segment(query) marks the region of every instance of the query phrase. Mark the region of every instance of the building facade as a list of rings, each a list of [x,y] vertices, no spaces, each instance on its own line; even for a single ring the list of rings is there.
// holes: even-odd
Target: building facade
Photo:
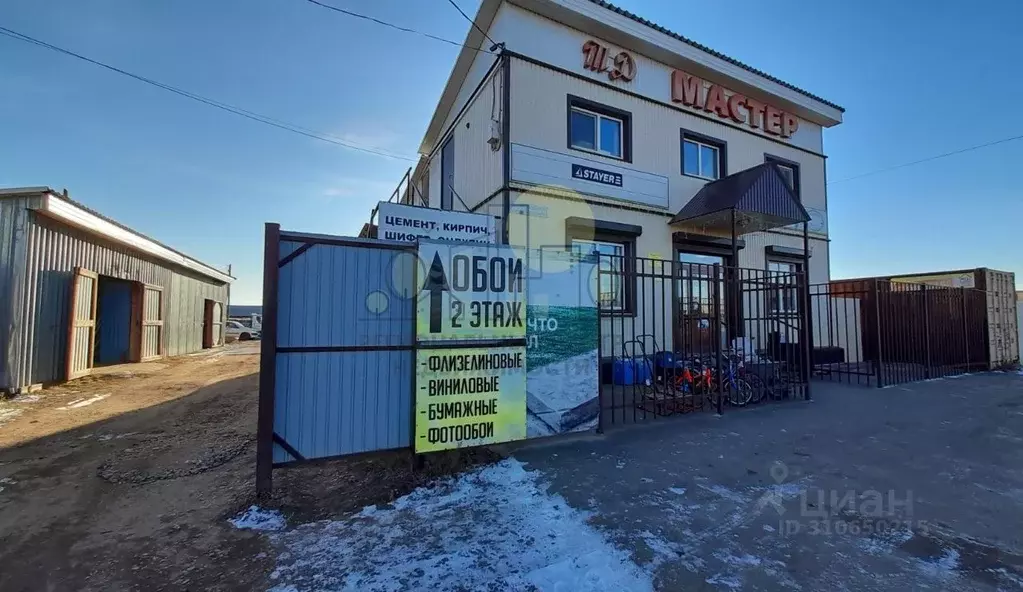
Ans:
[[[447,210],[487,213],[498,217],[504,242],[535,248],[554,246],[597,251],[613,261],[669,261],[685,263],[685,274],[700,276],[704,265],[721,265],[781,274],[806,272],[809,283],[826,283],[830,280],[827,197],[823,129],[842,123],[843,108],[599,0],[484,0],[457,60],[423,140],[405,201]],[[809,222],[804,224],[765,224],[759,215],[733,218],[731,230],[713,215],[716,201],[756,201],[755,188],[773,183],[781,176]],[[612,286],[600,285],[602,307],[636,316],[643,314],[631,278]],[[696,290],[706,289],[706,282],[697,281]]]
[[[222,329],[229,297],[230,275],[152,240],[45,187],[0,190],[0,391],[17,392],[39,385],[58,382],[88,374],[96,366],[141,361],[189,353],[223,344]]]

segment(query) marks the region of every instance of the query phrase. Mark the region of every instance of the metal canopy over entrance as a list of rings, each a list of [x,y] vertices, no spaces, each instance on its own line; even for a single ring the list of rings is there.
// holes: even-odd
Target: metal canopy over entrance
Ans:
[[[684,223],[709,231],[739,235],[808,222],[811,218],[794,194],[775,164],[768,162],[730,175],[706,184],[671,220],[669,224]]]

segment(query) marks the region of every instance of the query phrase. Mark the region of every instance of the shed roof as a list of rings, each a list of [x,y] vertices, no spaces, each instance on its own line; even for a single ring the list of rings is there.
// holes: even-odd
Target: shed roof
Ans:
[[[166,262],[181,266],[218,281],[228,283],[235,279],[229,274],[164,244],[61,194],[46,186],[36,187],[0,188],[0,199],[9,198],[40,197],[44,198],[42,205],[34,209],[40,213],[86,232],[125,246]]]

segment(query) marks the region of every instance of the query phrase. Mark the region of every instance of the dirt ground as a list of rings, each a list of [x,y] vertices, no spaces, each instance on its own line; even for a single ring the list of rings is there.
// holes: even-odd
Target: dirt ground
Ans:
[[[255,434],[258,386],[258,348],[252,344],[234,344],[216,352],[108,369],[100,375],[0,402],[0,576],[2,591],[225,590],[265,589],[276,558],[261,535],[233,528],[226,520],[254,502]],[[291,521],[305,521],[338,514],[399,496],[434,477],[492,457],[480,451],[468,457],[437,457],[423,470],[413,472],[407,452],[275,471],[275,499],[261,501],[262,506],[281,508]]]

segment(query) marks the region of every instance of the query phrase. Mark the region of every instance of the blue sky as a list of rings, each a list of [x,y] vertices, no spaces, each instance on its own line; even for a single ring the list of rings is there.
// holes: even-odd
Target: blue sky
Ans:
[[[735,0],[719,8],[687,0],[618,0],[627,9],[846,107],[845,123],[826,132],[833,278],[986,266],[1023,273],[1018,234],[1023,213],[1023,192],[1015,174],[1023,164],[1023,140],[842,183],[842,179],[909,161],[1023,133],[1018,113],[1023,94],[1019,45],[1013,38],[1023,17],[1023,2],[932,2],[925,3],[871,1],[838,3],[780,0],[767,9],[756,0]],[[260,302],[263,222],[276,221],[286,228],[337,234],[356,234],[376,201],[387,197],[411,162],[364,154],[255,123],[34,46],[0,36],[0,186],[48,185],[69,190],[73,198],[211,264],[235,266],[234,304]],[[458,48],[337,14],[300,0],[55,1],[6,0],[0,25],[155,79],[256,112],[398,154],[414,156]],[[336,5],[461,41],[469,25],[445,0],[329,0]],[[457,0],[472,15],[478,2]]]

